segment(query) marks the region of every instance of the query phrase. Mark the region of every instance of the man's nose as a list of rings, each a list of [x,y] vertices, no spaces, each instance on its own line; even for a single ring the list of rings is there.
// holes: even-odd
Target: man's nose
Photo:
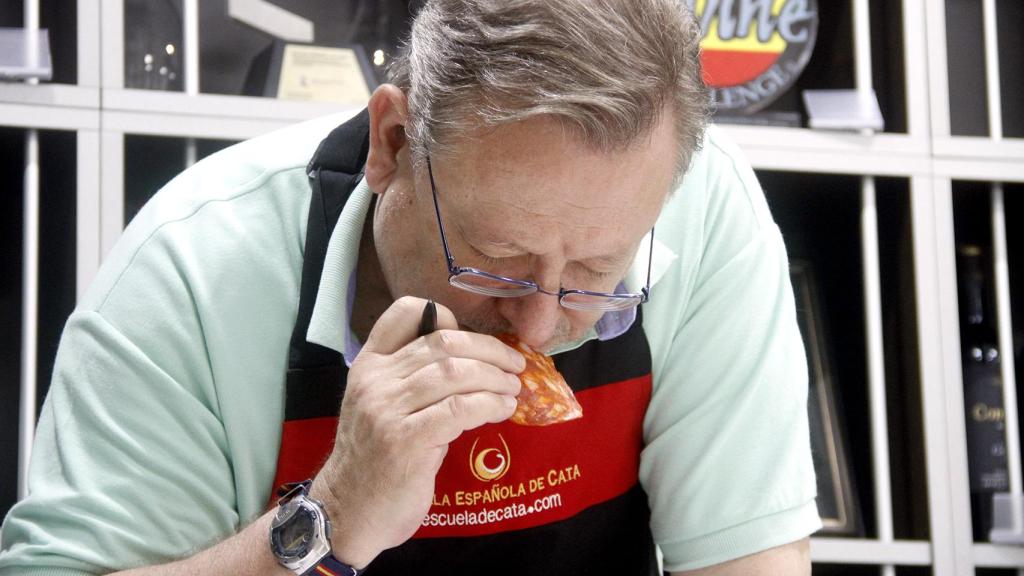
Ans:
[[[527,296],[502,299],[498,302],[498,311],[509,323],[520,340],[536,349],[540,349],[551,340],[558,330],[559,323],[563,321],[564,312],[559,304],[557,296],[545,294],[539,292]]]

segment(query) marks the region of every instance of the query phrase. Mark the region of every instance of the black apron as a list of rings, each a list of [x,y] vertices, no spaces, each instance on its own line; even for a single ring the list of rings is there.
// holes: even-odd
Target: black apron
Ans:
[[[572,351],[555,356],[555,362],[583,406],[584,418],[548,427],[527,427],[506,422],[467,431],[451,445],[437,478],[433,505],[416,534],[402,546],[385,551],[369,565],[365,576],[392,575],[591,575],[604,574],[646,576],[657,574],[647,497],[637,478],[642,444],[642,423],[651,394],[651,359],[639,309],[636,322],[625,334],[608,341],[593,340]],[[283,429],[274,487],[315,476],[332,449],[348,371],[340,353],[305,340],[319,285],[328,242],[345,202],[362,177],[368,148],[369,119],[366,110],[334,130],[320,145],[308,167],[312,189],[297,319],[290,343]]]

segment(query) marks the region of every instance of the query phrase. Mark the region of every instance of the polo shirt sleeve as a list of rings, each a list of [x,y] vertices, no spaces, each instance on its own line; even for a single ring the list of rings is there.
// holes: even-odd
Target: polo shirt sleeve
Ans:
[[[49,575],[96,574],[169,561],[192,553],[237,530],[240,521],[235,508],[235,492],[223,428],[216,414],[216,398],[207,394],[208,362],[201,356],[201,339],[196,346],[157,345],[157,338],[145,342],[128,337],[96,311],[78,311],[69,318],[58,353],[51,388],[40,418],[30,472],[30,495],[13,507],[3,527],[0,575]],[[187,326],[195,320],[186,308],[175,308],[179,321],[168,323],[144,315],[133,320],[136,325],[164,326],[152,330],[162,338],[177,330],[182,341],[191,341]]]
[[[663,552],[667,571],[689,570],[713,565],[798,540],[821,528],[815,503],[816,487],[808,434],[806,357],[797,322],[785,248],[754,174],[735,149],[720,148],[713,139],[706,146],[702,161],[673,201],[678,218],[665,227],[665,240],[679,251],[680,259],[652,291],[651,305],[645,306],[645,326],[652,344],[655,385],[645,424],[645,447],[641,459],[641,480],[650,498],[652,533]]]

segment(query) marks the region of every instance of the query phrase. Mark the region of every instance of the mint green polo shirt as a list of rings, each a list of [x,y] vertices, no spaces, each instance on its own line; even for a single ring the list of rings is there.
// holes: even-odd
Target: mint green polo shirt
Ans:
[[[65,326],[49,392],[40,418],[30,471],[29,496],[11,509],[0,533],[0,576],[27,574],[70,575],[101,573],[176,559],[214,544],[263,513],[270,496],[280,438],[289,340],[296,316],[310,191],[305,168],[321,139],[344,118],[335,116],[312,121],[238,144],[197,164],[167,184],[131,222]],[[798,540],[819,528],[807,419],[807,365],[797,325],[784,245],[752,170],[719,130],[709,129],[703,150],[657,220],[652,294],[643,322],[653,359],[653,395],[645,419],[640,479],[650,499],[652,532],[670,571],[699,568]],[[350,199],[331,238],[308,338],[343,353],[349,341],[347,298],[370,193],[364,182]],[[640,257],[626,284],[637,287],[646,271],[646,259]]]

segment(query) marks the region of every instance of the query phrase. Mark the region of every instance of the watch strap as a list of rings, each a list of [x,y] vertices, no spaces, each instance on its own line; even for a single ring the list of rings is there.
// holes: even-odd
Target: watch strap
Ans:
[[[357,570],[335,558],[332,554],[328,554],[316,565],[311,570],[307,572],[307,576],[360,576],[362,571]]]

